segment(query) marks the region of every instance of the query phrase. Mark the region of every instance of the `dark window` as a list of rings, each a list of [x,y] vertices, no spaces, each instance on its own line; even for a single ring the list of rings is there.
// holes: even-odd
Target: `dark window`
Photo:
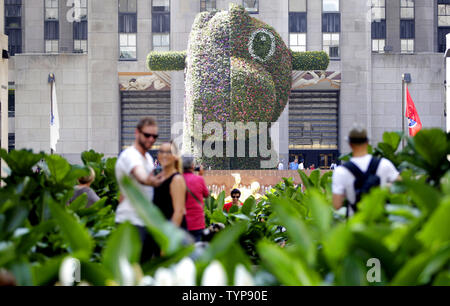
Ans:
[[[79,22],[74,22],[73,31],[73,39],[76,40],[87,40],[87,35],[88,37],[87,30],[87,21],[83,21]]]
[[[44,34],[44,39],[47,40],[58,40],[59,38],[59,22],[57,21],[45,21]]]
[[[201,0],[200,3],[200,10],[201,12],[206,11],[211,11],[215,9],[216,9],[216,0]]]
[[[8,151],[10,152],[15,149],[15,133],[9,133],[8,136]]]
[[[21,28],[22,6],[22,0],[5,0],[4,4],[5,14],[5,33],[8,37],[8,47],[9,53],[12,57],[17,53],[22,53],[22,32]]]
[[[445,52],[446,50],[446,35],[450,33],[450,27],[439,27],[438,30],[438,52]]]
[[[289,32],[294,33],[306,33],[307,31],[307,17],[306,13],[302,12],[290,12],[289,15]]]
[[[13,90],[9,90],[8,93],[8,117],[13,118],[15,117],[15,91]]]
[[[403,39],[414,39],[415,37],[415,21],[413,20],[401,20],[400,23],[400,38]]]
[[[242,4],[246,10],[250,13],[258,13],[259,9],[259,0],[243,0],[243,2]]]
[[[372,39],[385,39],[386,37],[386,20],[382,20],[380,21],[373,21],[372,24]]]
[[[340,13],[323,13],[322,18],[322,32],[327,33],[339,33],[340,31]]]
[[[166,33],[170,32],[170,15],[169,13],[165,14],[154,13],[152,19],[152,32],[157,33]]]
[[[137,31],[137,14],[133,13],[134,14],[126,14],[120,13],[119,16],[119,32],[122,33],[136,33]]]

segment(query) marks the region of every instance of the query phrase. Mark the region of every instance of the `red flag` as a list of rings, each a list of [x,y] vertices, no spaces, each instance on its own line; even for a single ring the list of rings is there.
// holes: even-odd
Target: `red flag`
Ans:
[[[407,100],[406,111],[406,117],[408,118],[408,122],[409,132],[410,136],[414,136],[420,131],[422,127],[422,123],[421,122],[414,103],[412,99],[407,86],[406,87]]]

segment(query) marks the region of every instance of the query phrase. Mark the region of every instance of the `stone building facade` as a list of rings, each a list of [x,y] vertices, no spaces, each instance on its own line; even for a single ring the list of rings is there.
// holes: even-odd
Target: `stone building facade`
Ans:
[[[170,126],[183,121],[184,91],[184,72],[151,72],[146,69],[146,57],[150,50],[185,50],[193,20],[200,11],[212,8],[226,10],[231,2],[245,5],[252,15],[273,26],[292,50],[307,51],[326,50],[332,59],[326,72],[294,72],[291,100],[272,132],[272,138],[277,140],[278,151],[285,165],[296,156],[305,160],[305,164],[326,167],[341,154],[350,151],[344,139],[355,121],[365,125],[373,143],[381,141],[383,131],[402,130],[402,74],[410,73],[412,79],[409,88],[424,127],[445,127],[445,72],[442,45],[443,36],[450,31],[445,0],[226,0],[49,0],[27,1],[5,1],[5,6],[21,5],[19,27],[14,16],[6,16],[5,30],[10,32],[10,49],[15,51],[9,62],[9,84],[15,95],[14,144],[16,149],[25,148],[49,152],[50,87],[47,81],[49,73],[55,73],[61,128],[61,138],[56,151],[73,162],[79,162],[81,151],[92,149],[114,157],[133,139],[133,126],[140,115],[149,114],[157,117],[161,127],[161,141],[177,136]]]

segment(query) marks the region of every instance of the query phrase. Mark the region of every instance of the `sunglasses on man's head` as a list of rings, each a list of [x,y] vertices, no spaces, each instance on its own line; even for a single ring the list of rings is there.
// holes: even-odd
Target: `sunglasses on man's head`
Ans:
[[[156,140],[159,136],[158,134],[145,133],[141,131],[140,132],[145,136],[143,137],[148,138],[152,137]]]

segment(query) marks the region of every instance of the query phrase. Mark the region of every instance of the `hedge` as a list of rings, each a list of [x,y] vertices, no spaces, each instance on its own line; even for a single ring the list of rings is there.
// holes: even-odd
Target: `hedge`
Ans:
[[[148,69],[152,71],[181,71],[185,69],[186,51],[168,51],[164,52],[158,51],[153,51],[148,54],[147,61]],[[291,51],[292,57],[292,69],[298,71],[326,70],[329,64],[329,56],[323,51],[317,51],[301,52]]]
[[[329,64],[329,58],[326,52],[322,51],[300,52],[291,51],[292,55],[292,64],[293,70],[302,71],[322,70],[326,70]]]
[[[173,71],[184,70],[185,66],[186,55],[186,51],[168,51],[164,52],[158,51],[153,51],[148,54],[147,59],[147,66],[150,71]]]

